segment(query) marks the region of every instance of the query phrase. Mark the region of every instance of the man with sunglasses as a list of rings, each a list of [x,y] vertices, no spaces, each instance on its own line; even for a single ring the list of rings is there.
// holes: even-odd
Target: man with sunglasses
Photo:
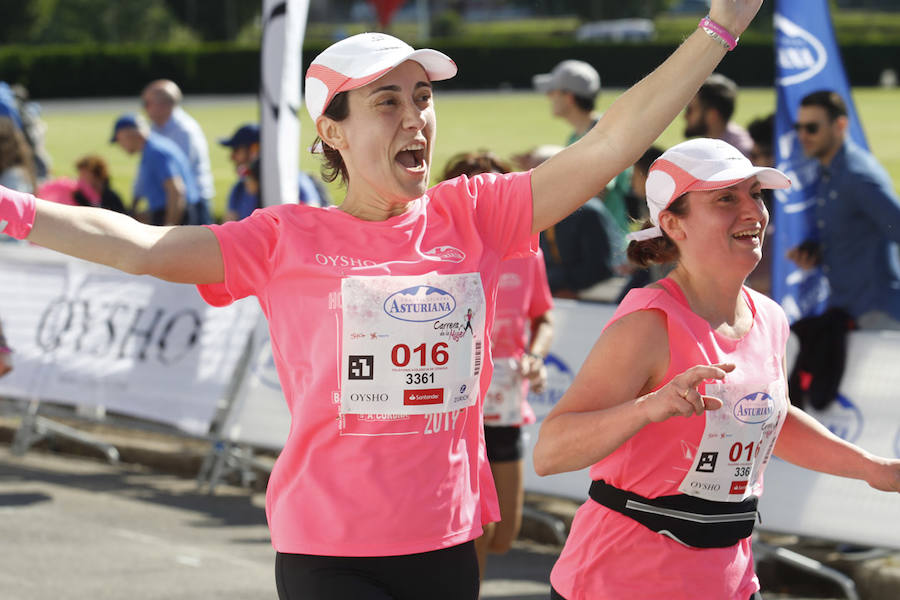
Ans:
[[[805,270],[820,265],[832,289],[828,307],[843,309],[852,316],[860,329],[900,329],[900,268],[897,245],[900,240],[900,203],[888,174],[870,153],[853,143],[847,135],[848,115],[844,100],[833,91],[816,91],[802,98],[794,127],[806,155],[820,162],[820,179],[815,201],[815,230],[810,238],[788,252],[788,257]]]

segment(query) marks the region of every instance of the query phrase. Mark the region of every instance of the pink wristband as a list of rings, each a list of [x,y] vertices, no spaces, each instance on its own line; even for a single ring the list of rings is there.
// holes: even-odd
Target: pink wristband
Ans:
[[[722,26],[706,16],[701,19],[698,24],[699,28],[718,41],[730,51],[736,47],[739,39],[732,36],[730,32]]]
[[[24,239],[29,235],[34,222],[36,211],[36,203],[33,195],[16,191],[0,186],[0,232],[17,239]]]

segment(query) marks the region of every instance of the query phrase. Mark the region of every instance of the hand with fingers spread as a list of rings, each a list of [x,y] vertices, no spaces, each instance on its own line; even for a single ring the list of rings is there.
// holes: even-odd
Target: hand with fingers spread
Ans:
[[[717,410],[723,406],[722,401],[714,397],[700,394],[697,388],[705,380],[722,380],[726,374],[734,370],[735,364],[721,363],[712,365],[697,365],[677,375],[661,388],[638,399],[638,405],[642,406],[648,419],[652,422],[660,422],[674,416],[688,417],[694,415],[699,415],[708,410]]]

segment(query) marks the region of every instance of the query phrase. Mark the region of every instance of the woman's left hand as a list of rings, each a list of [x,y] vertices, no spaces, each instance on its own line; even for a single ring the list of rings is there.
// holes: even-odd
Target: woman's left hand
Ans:
[[[872,458],[874,464],[870,474],[866,479],[867,483],[872,487],[878,490],[890,492],[896,492],[900,493],[900,460],[896,459],[890,459],[879,457]]]

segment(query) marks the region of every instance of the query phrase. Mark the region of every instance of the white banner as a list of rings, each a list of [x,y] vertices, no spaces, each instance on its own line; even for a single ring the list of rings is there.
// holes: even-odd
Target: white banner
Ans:
[[[765,490],[760,502],[761,529],[816,537],[866,545],[900,549],[900,494],[876,491],[862,481],[823,475],[774,459],[765,471]],[[880,456],[900,458],[900,403],[897,392],[900,386],[900,332],[888,331],[853,332],[849,337],[847,363],[838,398],[824,411],[808,411],[818,420],[840,437]]]
[[[765,490],[760,506],[763,529],[884,547],[900,548],[900,496],[871,490],[864,482],[823,475],[794,467],[780,460],[771,460],[765,473]],[[853,332],[850,337],[847,366],[839,399],[828,411],[812,414],[839,436],[881,456],[900,457],[900,404],[895,396],[900,384],[900,332]],[[567,389],[615,308],[611,305],[586,303],[557,299],[554,306],[555,340],[547,361],[549,380],[546,392],[528,397],[539,422],[525,427],[525,490],[585,501],[590,481],[588,469],[544,477],[537,477],[532,466],[532,455],[541,422]],[[290,416],[283,398],[269,347],[267,331],[263,322],[257,330],[256,346],[224,435],[231,441],[277,450],[282,447],[290,428]]]
[[[210,308],[192,286],[164,282],[148,276],[133,276],[32,246],[5,243],[0,245],[0,314],[9,345],[13,348],[14,372],[0,380],[0,396],[32,398],[72,405],[103,406],[108,410],[171,425],[193,434],[205,435],[260,311],[254,300],[245,300],[224,308]]]
[[[298,180],[300,127],[298,115],[301,104],[301,54],[308,10],[308,0],[263,0],[262,6],[263,28],[260,58],[261,62],[260,119],[260,156],[262,203],[266,206],[284,203],[296,203],[298,199]]]

